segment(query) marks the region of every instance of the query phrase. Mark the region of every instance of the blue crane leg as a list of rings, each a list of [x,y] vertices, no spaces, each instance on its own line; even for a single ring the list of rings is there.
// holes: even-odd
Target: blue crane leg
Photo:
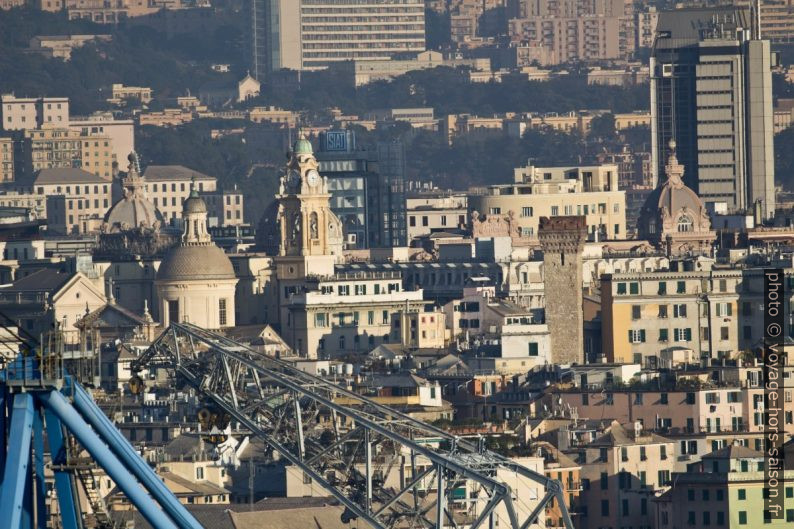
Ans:
[[[24,499],[26,489],[30,456],[31,433],[33,424],[33,397],[27,393],[15,394],[10,424],[8,447],[2,483],[0,487],[0,529],[18,529],[21,524]]]
[[[134,449],[105,414],[100,410],[82,386],[72,379],[74,406],[103,439],[118,457],[125,463],[127,467],[138,479],[181,529],[202,529],[201,525],[178,500],[146,462],[142,460]]]
[[[66,447],[62,424],[56,415],[45,408],[44,412],[52,463],[55,468],[54,473],[54,481],[59,507],[63,529],[82,529],[81,517],[78,511],[78,504],[73,485],[73,477],[70,472],[57,468],[67,463],[66,454]]]
[[[41,393],[38,397],[63,423],[138,509],[147,521],[156,529],[178,529],[174,523],[157,505],[154,501],[144,490],[124,465],[103,442],[60,392],[54,391]]]
[[[46,489],[44,470],[44,446],[43,423],[40,409],[37,409],[34,414],[33,438],[34,460],[35,482],[34,486],[36,503],[35,506],[36,517],[35,517],[37,529],[46,529],[47,516],[46,501],[45,495]]]
[[[6,385],[0,380],[0,475],[3,475],[4,471],[6,455],[6,405],[8,398]]]

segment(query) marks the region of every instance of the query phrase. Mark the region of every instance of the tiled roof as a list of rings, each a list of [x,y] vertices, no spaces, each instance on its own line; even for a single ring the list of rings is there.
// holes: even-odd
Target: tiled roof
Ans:
[[[111,179],[96,175],[78,168],[50,168],[48,169],[41,169],[36,176],[34,180],[34,185],[53,184],[96,184],[94,183],[104,184],[111,183]]]
[[[195,177],[196,180],[215,180],[215,178],[181,165],[149,165],[145,170],[143,175],[146,181],[151,182],[155,182],[163,180],[181,180],[190,181]]]

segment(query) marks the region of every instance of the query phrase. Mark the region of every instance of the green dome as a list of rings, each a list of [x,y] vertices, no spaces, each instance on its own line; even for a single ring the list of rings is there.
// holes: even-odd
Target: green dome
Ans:
[[[313,154],[313,148],[311,142],[302,135],[301,136],[294,145],[293,152],[296,154]]]

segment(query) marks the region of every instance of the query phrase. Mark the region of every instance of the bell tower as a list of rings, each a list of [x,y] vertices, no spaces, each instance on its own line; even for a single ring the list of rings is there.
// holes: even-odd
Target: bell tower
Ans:
[[[277,262],[279,277],[292,279],[314,275],[333,275],[336,258],[342,254],[342,230],[341,223],[331,209],[327,178],[321,176],[318,170],[319,166],[314,154],[310,141],[303,134],[294,145],[280,183],[279,193],[276,197],[279,203],[278,219],[280,232],[279,256]]]

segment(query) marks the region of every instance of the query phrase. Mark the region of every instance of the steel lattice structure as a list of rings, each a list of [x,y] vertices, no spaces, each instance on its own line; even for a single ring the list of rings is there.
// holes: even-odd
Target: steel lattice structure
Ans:
[[[213,406],[212,415],[227,423],[232,419],[265,441],[269,447],[334,496],[345,508],[343,519],[361,518],[375,528],[414,527],[478,527],[498,521],[515,529],[538,528],[546,505],[556,497],[566,527],[573,529],[560,483],[484,448],[484,443],[473,444],[321,378],[306,373],[287,362],[259,353],[219,334],[185,323],[171,325],[131,367],[136,374],[147,367],[166,369],[177,382],[193,386]],[[540,493],[534,498],[521,497],[524,487]]]

